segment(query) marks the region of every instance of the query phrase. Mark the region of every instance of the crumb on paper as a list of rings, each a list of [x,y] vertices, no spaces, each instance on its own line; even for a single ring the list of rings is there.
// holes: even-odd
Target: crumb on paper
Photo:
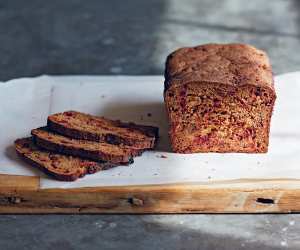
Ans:
[[[208,179],[211,179],[211,176],[208,176]]]
[[[105,98],[106,96],[105,95],[101,95],[101,98]]]
[[[214,168],[210,169],[213,171],[216,171],[216,169]]]
[[[159,174],[157,173],[152,174],[155,176],[156,176]]]
[[[155,156],[158,158],[168,158],[168,157],[162,154],[160,155]]]
[[[147,112],[147,116],[150,117],[153,115],[149,112],[148,114]]]
[[[258,160],[257,165],[260,165],[260,161],[259,162]]]
[[[208,164],[208,161],[205,161],[206,164]]]

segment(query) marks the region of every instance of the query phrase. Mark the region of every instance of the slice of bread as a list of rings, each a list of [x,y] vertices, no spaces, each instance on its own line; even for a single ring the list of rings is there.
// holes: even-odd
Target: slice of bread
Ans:
[[[116,145],[86,140],[73,139],[65,136],[60,135],[50,131],[45,127],[43,128],[33,129],[31,132],[33,136],[35,142],[38,146],[50,151],[90,159],[97,161],[108,161],[113,163],[124,164],[128,164],[133,163],[133,157],[140,155],[144,150],[134,148],[132,147]]]
[[[100,142],[104,142],[117,145],[121,144],[131,146],[142,149],[150,149],[154,147],[158,138],[159,129],[157,127],[134,124],[135,123],[127,123],[106,119],[108,118],[94,116],[74,111],[67,111],[67,112],[49,115],[47,125],[49,129],[60,134],[73,138],[90,140]]]
[[[55,153],[51,153],[45,150],[38,148],[33,142],[32,138],[30,136],[29,138],[17,139],[15,143],[16,152],[20,157],[33,166],[38,168],[47,174],[52,176],[57,179],[63,181],[73,181],[86,175],[95,173],[101,170],[105,170],[117,166],[117,165],[107,162],[96,162],[75,157],[71,156],[67,156]]]

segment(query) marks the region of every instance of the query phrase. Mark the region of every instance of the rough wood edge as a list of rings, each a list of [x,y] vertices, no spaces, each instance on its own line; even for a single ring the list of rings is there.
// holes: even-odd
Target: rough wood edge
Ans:
[[[22,213],[20,214],[35,213],[53,213],[57,214],[82,213],[171,213],[283,213],[300,212],[300,180],[283,179],[271,180],[257,180],[249,179],[201,184],[197,183],[189,184],[171,184],[159,185],[85,188],[69,189],[38,189],[38,177],[19,177],[14,176],[6,177],[0,175],[0,213],[5,214]],[[6,183],[1,183],[1,179],[7,178]],[[19,182],[14,186],[14,180]]]

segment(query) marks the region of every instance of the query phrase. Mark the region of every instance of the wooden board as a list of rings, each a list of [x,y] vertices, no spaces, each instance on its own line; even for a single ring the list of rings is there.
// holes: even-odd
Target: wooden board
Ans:
[[[242,180],[201,184],[154,185],[89,188],[65,189],[39,189],[39,177],[32,177],[0,175],[0,213],[5,214],[20,213],[24,214],[41,213],[288,213],[300,211],[300,180],[283,179],[273,180]]]

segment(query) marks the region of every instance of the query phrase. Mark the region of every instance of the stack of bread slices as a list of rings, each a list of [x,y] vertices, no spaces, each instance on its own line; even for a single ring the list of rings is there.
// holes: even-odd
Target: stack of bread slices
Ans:
[[[48,118],[46,127],[38,128],[31,131],[32,137],[17,139],[15,143],[16,150],[19,156],[27,162],[59,180],[66,181],[73,181],[87,174],[90,174],[117,166],[122,165],[127,165],[133,163],[133,157],[141,155],[145,150],[149,150],[155,147],[158,137],[158,127],[139,125],[132,123],[125,123],[120,121],[110,120],[103,117],[98,117],[74,111],[67,111],[67,112],[50,115]]]

